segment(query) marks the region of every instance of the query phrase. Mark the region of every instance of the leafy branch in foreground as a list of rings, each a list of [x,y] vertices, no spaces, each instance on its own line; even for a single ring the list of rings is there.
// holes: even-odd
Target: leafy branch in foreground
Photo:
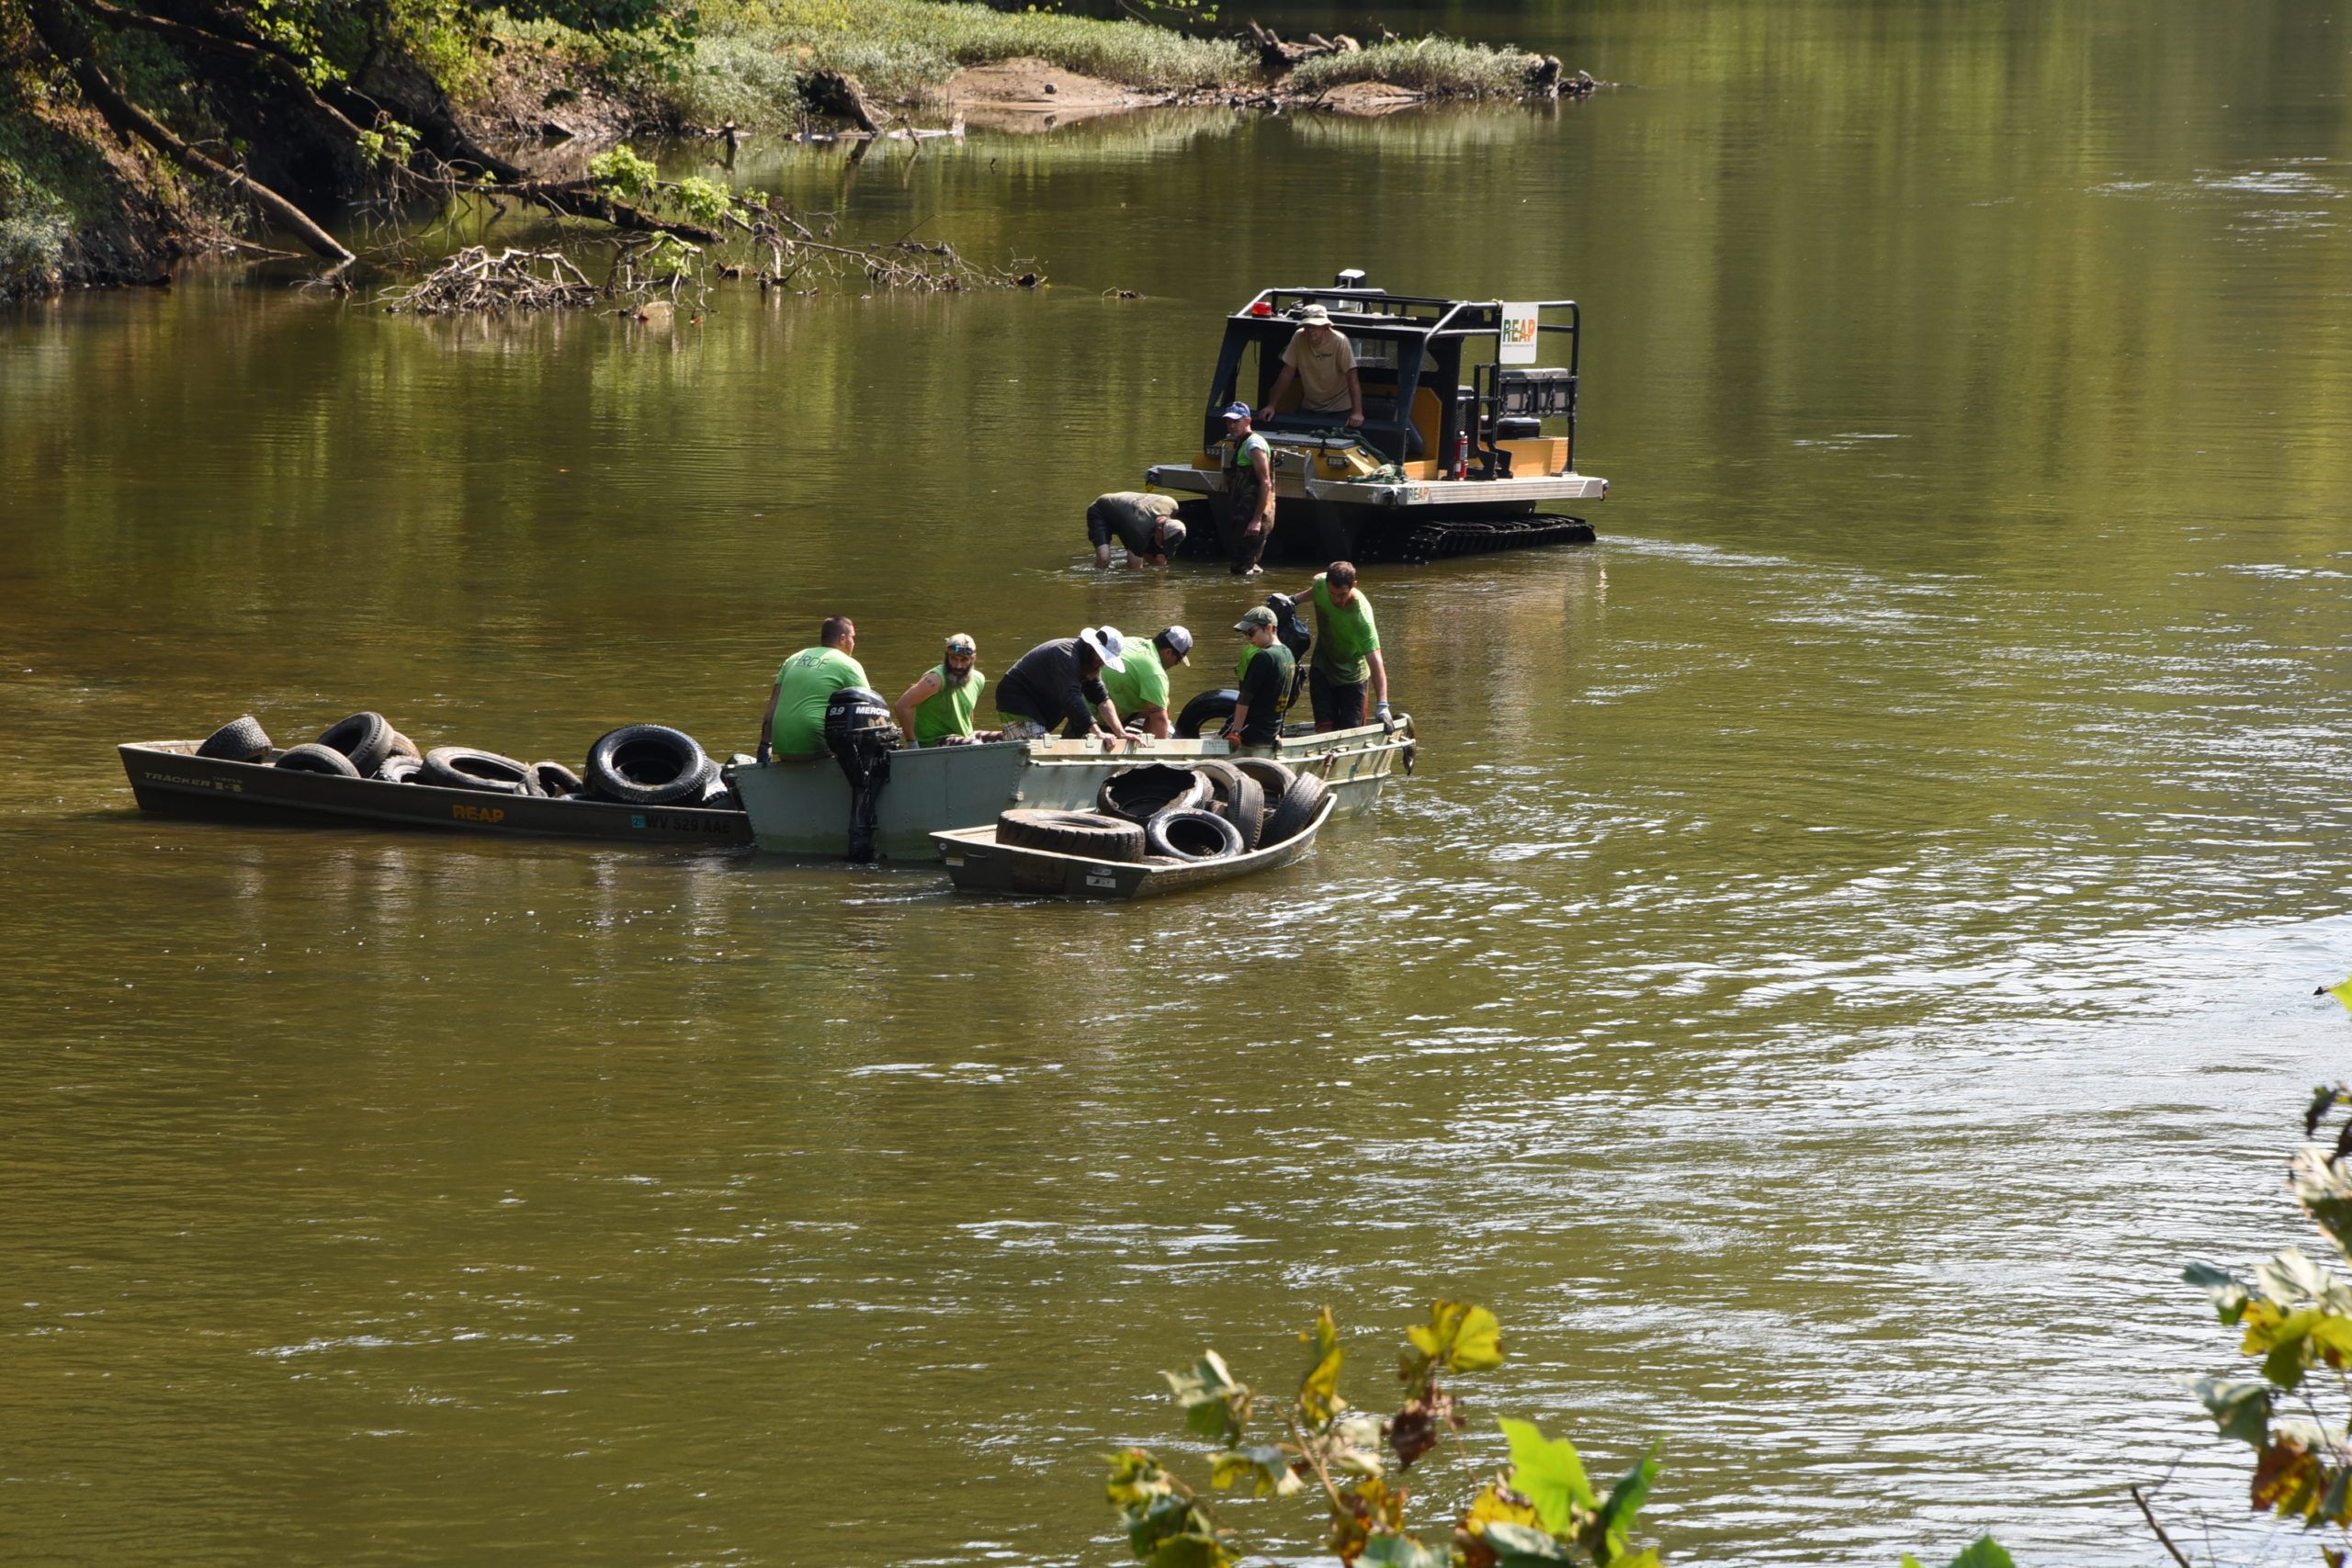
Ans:
[[[1592,1564],[1594,1568],[1656,1568],[1655,1551],[1630,1550],[1630,1535],[1657,1472],[1654,1447],[1602,1496],[1592,1487],[1572,1443],[1546,1438],[1530,1422],[1502,1421],[1513,1461],[1453,1511],[1450,1539],[1434,1548],[1408,1531],[1406,1471],[1465,1425],[1440,1378],[1493,1371],[1504,1359],[1498,1324],[1485,1307],[1441,1300],[1426,1324],[1409,1330],[1397,1371],[1406,1398],[1396,1415],[1385,1419],[1355,1410],[1340,1391],[1345,1351],[1329,1307],[1298,1337],[1307,1348],[1306,1365],[1294,1395],[1264,1395],[1238,1379],[1214,1349],[1184,1370],[1165,1374],[1192,1432],[1219,1444],[1211,1464],[1212,1484],[1220,1491],[1247,1483],[1256,1496],[1313,1495],[1328,1517],[1327,1544],[1344,1562],[1390,1568],[1532,1568],[1539,1564]],[[1135,1555],[1156,1568],[1228,1568],[1238,1561],[1231,1538],[1200,1494],[1144,1449],[1131,1449],[1112,1457],[1108,1499],[1122,1511]]]
[[[2317,1140],[2331,1117],[2352,1103],[2352,1089],[2342,1083],[2316,1088],[2304,1117],[2305,1144],[2292,1157],[2289,1187],[2334,1252],[2324,1262],[2291,1247],[2256,1268],[2250,1282],[2201,1262],[2184,1269],[2184,1280],[2204,1290],[2222,1324],[2242,1328],[2241,1352],[2259,1359],[2259,1378],[2205,1377],[2189,1383],[2223,1436],[2244,1441],[2256,1451],[2249,1499],[2253,1510],[2301,1520],[2306,1529],[2334,1528],[2335,1543],[2320,1548],[2328,1568],[2352,1563],[2352,1284],[2340,1270],[2352,1258],[2352,1114],[2343,1118],[2331,1145]]]
[[[1329,1306],[1297,1337],[1307,1348],[1306,1366],[1292,1396],[1264,1393],[1239,1380],[1213,1348],[1183,1370],[1163,1373],[1193,1434],[1215,1443],[1210,1485],[1220,1492],[1247,1484],[1254,1497],[1313,1495],[1328,1517],[1327,1547],[1353,1568],[1660,1568],[1658,1551],[1631,1539],[1657,1472],[1656,1442],[1602,1494],[1594,1486],[1574,1445],[1525,1421],[1500,1419],[1511,1462],[1439,1517],[1451,1517],[1450,1536],[1435,1547],[1408,1532],[1406,1522],[1411,1491],[1401,1480],[1413,1464],[1465,1427],[1453,1396],[1438,1380],[1499,1369],[1505,1355],[1497,1319],[1482,1306],[1440,1300],[1426,1324],[1410,1328],[1398,1362],[1403,1405],[1386,1419],[1354,1410],[1340,1391],[1344,1352]],[[1236,1568],[1243,1552],[1204,1495],[1144,1448],[1111,1454],[1106,1497],[1120,1512],[1134,1556],[1154,1568]],[[1988,1534],[1963,1551],[1949,1568],[2015,1568],[2010,1556]],[[1921,1568],[1907,1553],[1902,1568]]]

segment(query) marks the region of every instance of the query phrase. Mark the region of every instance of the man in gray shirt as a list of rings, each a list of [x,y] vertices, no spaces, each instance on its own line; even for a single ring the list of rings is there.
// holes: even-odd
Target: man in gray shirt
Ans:
[[[1163,567],[1187,536],[1184,525],[1176,518],[1178,503],[1169,497],[1144,492],[1123,491],[1102,494],[1090,505],[1086,516],[1090,542],[1095,547],[1097,568],[1107,569],[1111,563],[1111,547],[1114,538],[1125,547],[1126,567],[1134,570],[1146,564]]]

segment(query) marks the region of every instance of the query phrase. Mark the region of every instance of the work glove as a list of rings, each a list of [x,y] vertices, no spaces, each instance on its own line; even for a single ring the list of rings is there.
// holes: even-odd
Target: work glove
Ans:
[[[1384,699],[1375,704],[1374,717],[1383,726],[1385,732],[1393,733],[1395,727],[1390,704]]]

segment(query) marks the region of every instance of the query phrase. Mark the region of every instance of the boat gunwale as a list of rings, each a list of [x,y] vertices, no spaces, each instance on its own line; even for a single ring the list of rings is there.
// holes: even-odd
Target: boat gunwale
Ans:
[[[1080,900],[1130,900],[1209,886],[1263,870],[1273,870],[1296,863],[1313,849],[1317,835],[1338,808],[1339,802],[1327,795],[1312,821],[1281,843],[1241,854],[1198,861],[1168,863],[1108,861],[1028,846],[1002,844],[996,840],[996,824],[963,829],[935,830],[930,835],[950,869],[951,881],[960,890],[999,897],[1069,898]],[[1113,886],[1079,893],[978,886],[955,880],[953,868],[963,863],[948,859],[949,847],[982,846],[1012,862],[1063,865],[1066,889],[1071,870],[1092,876],[1110,875]],[[1132,882],[1132,890],[1122,891],[1116,884],[1124,878]]]

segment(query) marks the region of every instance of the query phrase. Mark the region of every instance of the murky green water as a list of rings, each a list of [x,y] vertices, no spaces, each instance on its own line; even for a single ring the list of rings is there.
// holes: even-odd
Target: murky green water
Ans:
[[[1359,1398],[1379,1397],[1393,1337],[1436,1293],[1494,1304],[1516,1355],[1474,1408],[1538,1416],[1611,1463],[1663,1435],[1658,1533],[1680,1561],[1880,1564],[1993,1528],[2034,1564],[2153,1562],[2121,1487],[2180,1466],[2170,1506],[2236,1518],[2243,1481],[2170,1377],[2232,1359],[2176,1266],[2252,1256],[2295,1234],[2275,1179],[2301,1089],[2343,1070],[2352,1024],[2310,989],[2352,965],[2344,863],[2348,620],[2346,23],[2329,6],[1690,5],[1413,15],[1547,47],[1634,90],[1578,106],[1357,123],[1183,115],[870,157],[746,149],[741,178],[1049,271],[1050,292],[944,301],[729,299],[700,328],[419,322],[199,273],[173,291],[69,300],[0,322],[0,920],[1,1547],[13,1562],[103,1563],[1116,1563],[1095,1456],[1177,1429],[1154,1372],[1207,1341],[1273,1383],[1317,1303],[1358,1327]],[[135,815],[109,747],[257,713],[283,738],[374,705],[418,738],[571,758],[609,724],[650,717],[745,746],[773,668],[830,611],[856,616],[865,665],[894,693],[962,628],[987,666],[1088,621],[1222,627],[1243,603],[1217,573],[1106,581],[1083,569],[1082,503],[1186,446],[1218,312],[1259,286],[1351,265],[1406,289],[1576,294],[1589,310],[1584,468],[1612,479],[1600,547],[1373,573],[1399,694],[1428,737],[1422,775],[1295,871],[1153,908],[1004,908],[948,898],[938,878],[606,850],[187,825]]]

